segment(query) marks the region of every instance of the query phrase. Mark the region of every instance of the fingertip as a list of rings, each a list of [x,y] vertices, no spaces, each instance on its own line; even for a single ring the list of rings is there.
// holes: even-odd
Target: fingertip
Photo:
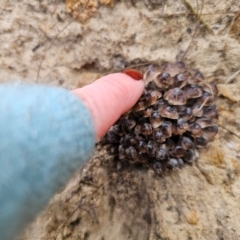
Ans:
[[[123,73],[115,73],[103,77],[91,84],[79,89],[74,90],[73,93],[83,100],[92,114],[95,126],[96,132],[96,139],[101,138],[107,131],[117,120],[120,116],[131,108],[137,101],[140,97],[143,91],[144,87],[144,82],[141,80],[137,81],[129,76]]]

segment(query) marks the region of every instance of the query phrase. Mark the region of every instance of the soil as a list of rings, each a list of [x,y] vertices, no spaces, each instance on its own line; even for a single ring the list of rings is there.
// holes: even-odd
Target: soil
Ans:
[[[69,14],[64,1],[53,0],[37,1],[15,0],[11,1],[3,0],[0,10],[0,56],[1,82],[18,81],[59,86],[69,89],[83,86],[108,73],[119,71],[129,66],[153,62],[174,61],[184,58],[185,63],[192,68],[198,68],[203,74],[207,82],[213,82],[218,85],[219,95],[216,103],[219,111],[219,132],[214,142],[201,151],[198,162],[192,166],[158,177],[152,170],[141,168],[120,169],[114,162],[112,156],[107,155],[105,149],[98,146],[92,159],[76,174],[61,193],[56,194],[47,207],[25,231],[18,239],[72,239],[104,240],[120,239],[144,240],[167,239],[171,240],[184,239],[240,239],[240,200],[240,119],[240,75],[240,17],[238,13],[240,6],[239,0],[225,1],[205,0],[201,11],[201,2],[198,3],[198,10],[201,14],[202,23],[198,24],[194,15],[185,1],[164,0],[124,1],[91,1],[91,7],[85,9],[84,15],[78,16],[77,7]],[[197,9],[196,1],[188,1],[193,8]],[[67,1],[74,7],[77,1]],[[73,16],[77,16],[79,21],[73,21]]]

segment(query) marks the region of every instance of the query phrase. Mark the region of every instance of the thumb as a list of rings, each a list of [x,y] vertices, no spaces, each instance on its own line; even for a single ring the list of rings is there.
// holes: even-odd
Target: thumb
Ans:
[[[72,91],[77,97],[84,101],[84,102],[90,111],[92,115],[95,126],[97,139],[101,138],[108,130],[117,120],[120,116],[131,108],[137,101],[140,97],[144,88],[144,84],[143,80],[137,81],[133,79],[127,75],[122,73],[115,73],[103,77],[93,83],[82,88],[77,89]]]

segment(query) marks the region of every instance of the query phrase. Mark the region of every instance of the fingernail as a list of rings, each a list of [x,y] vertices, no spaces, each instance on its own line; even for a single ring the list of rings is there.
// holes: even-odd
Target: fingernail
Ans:
[[[127,75],[136,80],[140,80],[143,79],[143,75],[142,72],[132,69],[126,69],[122,71],[124,72],[123,73],[127,74]]]

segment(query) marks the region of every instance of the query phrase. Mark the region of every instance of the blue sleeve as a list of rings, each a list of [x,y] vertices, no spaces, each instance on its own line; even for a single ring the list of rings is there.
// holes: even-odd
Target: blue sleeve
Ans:
[[[43,208],[54,194],[63,187],[72,175],[86,160],[90,158],[94,145],[94,128],[90,113],[81,101],[67,91],[59,88],[48,87],[36,85],[1,84],[0,87],[0,195],[0,240],[12,240],[14,235],[21,231],[25,225],[31,221]]]

